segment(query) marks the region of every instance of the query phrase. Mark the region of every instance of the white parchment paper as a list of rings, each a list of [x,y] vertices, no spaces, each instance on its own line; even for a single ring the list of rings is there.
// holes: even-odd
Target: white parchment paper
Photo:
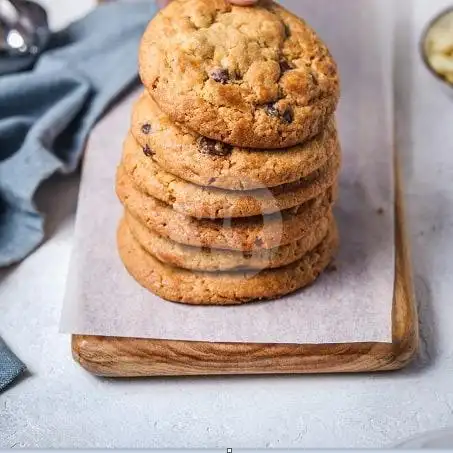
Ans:
[[[75,242],[60,330],[67,333],[203,341],[273,343],[337,343],[370,341],[391,342],[391,316],[394,280],[394,191],[392,161],[393,144],[392,57],[393,30],[382,25],[392,22],[382,20],[384,14],[392,14],[391,2],[383,0],[294,0],[281,3],[308,20],[326,41],[339,64],[342,78],[342,99],[338,114],[344,157],[339,204],[336,210],[342,242],[337,262],[337,271],[324,274],[314,286],[280,300],[237,307],[192,307],[166,302],[142,288],[128,275],[117,254],[115,234],[122,210],[114,191],[114,174],[120,158],[121,146],[129,126],[131,104],[137,93],[121,103],[100,123],[92,135],[85,158],[75,235]]]

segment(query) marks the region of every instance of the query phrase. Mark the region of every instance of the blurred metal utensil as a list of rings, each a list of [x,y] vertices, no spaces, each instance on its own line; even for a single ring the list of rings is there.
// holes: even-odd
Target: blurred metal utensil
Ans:
[[[48,41],[50,34],[46,11],[39,5],[29,0],[0,0],[0,58],[7,56],[14,57],[36,55],[42,51]]]

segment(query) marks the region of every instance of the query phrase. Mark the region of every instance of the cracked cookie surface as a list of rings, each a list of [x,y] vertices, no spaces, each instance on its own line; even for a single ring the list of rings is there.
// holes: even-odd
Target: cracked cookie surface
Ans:
[[[146,154],[165,170],[187,181],[200,185],[235,190],[248,190],[272,187],[294,182],[312,173],[340,154],[340,147],[334,119],[330,120],[320,134],[310,141],[284,150],[258,150],[234,147],[204,138],[198,134],[173,122],[157,105],[150,95],[143,93],[134,105],[131,124],[131,132]]]
[[[278,212],[301,204],[320,195],[333,185],[338,175],[340,164],[340,155],[316,171],[299,181],[271,188],[256,189],[251,191],[235,191],[199,186],[186,181],[163,170],[135,140],[130,134],[126,139],[123,149],[122,165],[126,173],[130,176],[137,188],[169,205],[178,212],[197,218],[225,218],[253,216]]]
[[[339,78],[336,64],[325,45],[311,28],[302,20],[271,1],[263,0],[253,7],[232,6],[227,0],[174,0],[151,21],[142,39],[139,54],[141,79],[161,108],[174,120],[207,137],[237,146],[256,148],[283,148],[302,143],[320,133],[337,107],[339,96]]]
[[[287,266],[276,269],[266,270],[259,272],[218,272],[212,273],[191,271],[171,266],[163,263],[145,251],[135,239],[124,219],[118,229],[117,238],[119,253],[126,268],[132,277],[145,288],[166,300],[195,305],[231,305],[276,298],[293,292],[314,282],[332,260],[338,245],[338,234],[334,225],[325,238],[313,251],[309,252],[299,260]]]

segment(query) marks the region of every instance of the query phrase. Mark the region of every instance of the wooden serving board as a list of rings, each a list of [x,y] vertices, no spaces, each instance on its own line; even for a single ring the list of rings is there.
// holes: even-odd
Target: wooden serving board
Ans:
[[[418,317],[413,292],[410,258],[405,228],[403,199],[400,174],[396,170],[396,266],[393,308],[393,343],[311,344],[251,344],[174,341],[74,335],[72,339],[72,350],[74,359],[90,372],[100,376],[123,377],[204,375],[325,373],[386,371],[399,369],[407,365],[416,352],[418,345]]]

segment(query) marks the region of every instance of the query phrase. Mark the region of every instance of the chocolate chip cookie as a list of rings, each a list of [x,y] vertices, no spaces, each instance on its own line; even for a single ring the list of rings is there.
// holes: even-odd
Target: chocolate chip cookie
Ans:
[[[180,213],[199,218],[217,218],[246,217],[273,213],[294,207],[320,195],[333,185],[338,175],[340,165],[339,156],[332,159],[325,165],[308,176],[297,181],[269,189],[265,188],[248,191],[235,191],[199,186],[186,181],[163,170],[138,144],[130,134],[124,144],[122,164],[124,170],[131,178],[138,189],[164,202]]]
[[[139,54],[141,79],[158,104],[172,119],[209,138],[238,146],[257,148],[285,148],[304,142],[321,132],[334,112],[339,98],[339,78],[336,64],[325,45],[316,34],[304,21],[273,2],[264,0],[252,8],[232,6],[227,0],[175,0],[151,21],[142,39]]]
[[[340,154],[340,146],[334,120],[330,120],[322,132],[311,141],[283,150],[256,150],[229,146],[223,143],[205,138],[171,121],[167,115],[161,111],[153,99],[145,93],[140,96],[133,109],[131,131],[142,148],[145,155],[155,161],[161,168],[187,181],[200,185],[235,190],[250,190],[287,184],[309,175]]]
[[[194,305],[236,305],[254,301],[277,298],[295,291],[312,283],[328,265],[331,261],[337,248],[338,242],[337,232],[335,228],[331,229],[325,238],[313,251],[309,252],[299,260],[287,266],[271,270],[265,270],[258,273],[254,272],[195,272],[171,266],[163,263],[144,250],[132,234],[124,220],[120,225],[117,237],[120,256],[126,268],[134,279],[148,290],[167,300]]]
[[[282,267],[300,259],[307,253],[318,245],[326,236],[333,223],[333,216],[329,215],[314,223],[310,232],[302,238],[292,243],[272,249],[260,249],[253,252],[242,252],[230,250],[222,250],[205,247],[198,247],[183,245],[161,236],[145,226],[131,214],[126,211],[125,220],[132,234],[142,248],[163,263],[190,270],[213,272],[222,271],[253,270],[259,270]]]
[[[125,173],[123,167],[118,168],[116,188],[118,197],[127,210],[145,225],[162,236],[183,244],[196,246],[247,251],[265,248],[273,248],[288,244],[297,240],[308,234],[314,223],[330,213],[336,194],[335,187],[330,188],[322,195],[299,206],[271,215],[229,219],[198,219],[184,215],[174,210],[168,205],[151,196],[145,194],[136,188],[129,176]]]

